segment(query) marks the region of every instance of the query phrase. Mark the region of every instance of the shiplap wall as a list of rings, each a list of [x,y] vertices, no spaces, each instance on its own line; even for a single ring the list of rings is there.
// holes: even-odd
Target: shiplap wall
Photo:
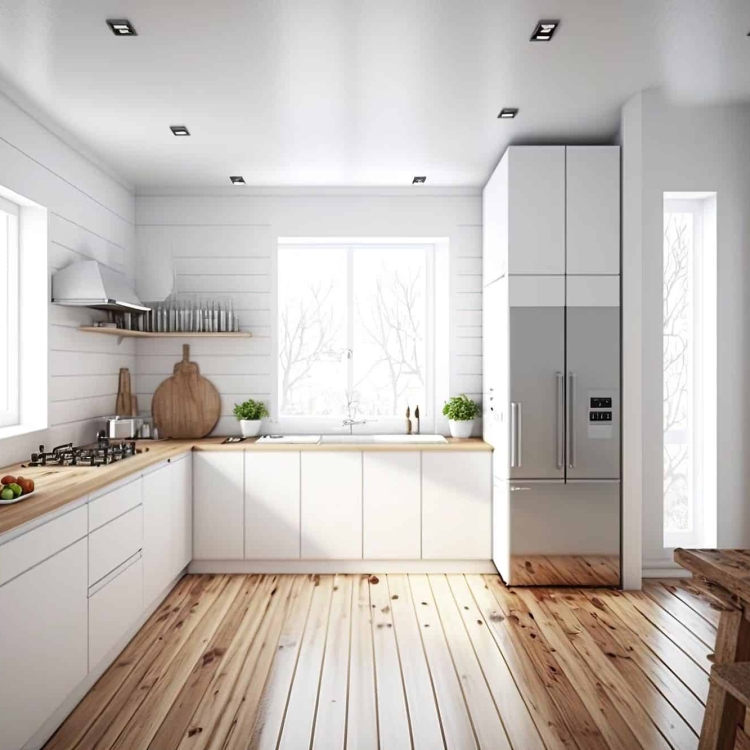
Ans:
[[[74,260],[93,258],[133,278],[135,269],[134,236],[134,196],[129,186],[117,180],[0,93],[0,185],[41,204],[49,211],[48,263],[50,274]],[[95,437],[95,418],[113,412],[120,367],[129,367],[135,373],[135,343],[130,339],[118,347],[115,338],[78,332],[78,327],[103,316],[93,311],[49,305],[49,429],[0,441],[0,466],[22,460],[41,443],[50,446],[70,441],[78,443],[89,442]]]
[[[440,303],[449,304],[450,391],[481,399],[481,341],[482,267],[481,198],[478,191],[462,190],[407,191],[361,190],[260,191],[235,193],[139,195],[136,201],[136,237],[139,259],[138,276],[148,276],[150,262],[166,253],[173,257],[177,291],[233,298],[244,330],[252,331],[253,339],[192,340],[191,356],[222,394],[222,415],[215,434],[236,434],[238,425],[231,415],[234,403],[249,397],[270,401],[274,374],[272,320],[275,313],[274,266],[277,237],[448,237],[450,257],[450,296]],[[150,406],[151,395],[181,357],[181,341],[142,341],[137,342],[138,397],[141,408]],[[441,418],[439,429],[447,428]]]

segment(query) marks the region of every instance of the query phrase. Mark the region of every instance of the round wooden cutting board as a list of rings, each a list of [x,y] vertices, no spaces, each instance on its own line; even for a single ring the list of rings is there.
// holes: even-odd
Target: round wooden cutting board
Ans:
[[[174,366],[174,374],[163,382],[157,389],[152,401],[152,417],[161,437],[166,437],[179,439],[202,438],[210,433],[220,418],[220,399],[218,391],[211,382],[201,376],[198,364],[189,361],[189,345],[185,344],[183,348],[183,359]]]

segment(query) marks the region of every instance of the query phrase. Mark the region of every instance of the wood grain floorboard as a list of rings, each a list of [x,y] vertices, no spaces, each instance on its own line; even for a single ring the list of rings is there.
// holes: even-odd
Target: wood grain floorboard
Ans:
[[[610,589],[507,589],[498,576],[460,575],[376,575],[318,575],[188,576],[182,579],[44,747],[48,750],[189,750],[409,750],[503,748],[507,750],[689,750],[696,748],[707,695],[708,655],[715,645],[718,608],[690,581],[647,581],[643,592],[623,592]],[[590,560],[593,576],[606,579],[605,566]]]

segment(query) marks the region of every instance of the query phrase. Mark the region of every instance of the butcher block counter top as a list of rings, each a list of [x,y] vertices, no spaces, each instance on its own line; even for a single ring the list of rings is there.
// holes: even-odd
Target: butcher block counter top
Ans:
[[[0,506],[0,536],[61,508],[67,504],[85,497],[156,464],[192,451],[243,451],[247,450],[272,451],[492,451],[491,446],[479,439],[460,440],[448,439],[448,443],[436,444],[315,444],[270,444],[256,445],[254,439],[232,444],[222,444],[223,437],[192,440],[138,441],[138,447],[143,453],[102,467],[29,467],[19,464],[0,469],[0,477],[10,475],[34,479],[35,491],[31,496],[12,505]]]

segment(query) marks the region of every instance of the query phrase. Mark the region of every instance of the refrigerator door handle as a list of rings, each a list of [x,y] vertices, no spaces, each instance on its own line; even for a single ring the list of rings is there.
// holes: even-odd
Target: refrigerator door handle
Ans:
[[[568,444],[568,468],[576,468],[576,445],[575,422],[575,396],[577,377],[575,372],[569,372],[568,377],[568,418],[567,422]]]
[[[511,452],[511,468],[520,468],[522,464],[522,408],[520,402],[511,402],[511,442],[510,446]]]
[[[556,373],[557,385],[557,404],[556,406],[557,412],[556,416],[557,420],[557,469],[564,469],[564,444],[565,438],[564,431],[565,427],[564,414],[564,375],[561,371]]]

